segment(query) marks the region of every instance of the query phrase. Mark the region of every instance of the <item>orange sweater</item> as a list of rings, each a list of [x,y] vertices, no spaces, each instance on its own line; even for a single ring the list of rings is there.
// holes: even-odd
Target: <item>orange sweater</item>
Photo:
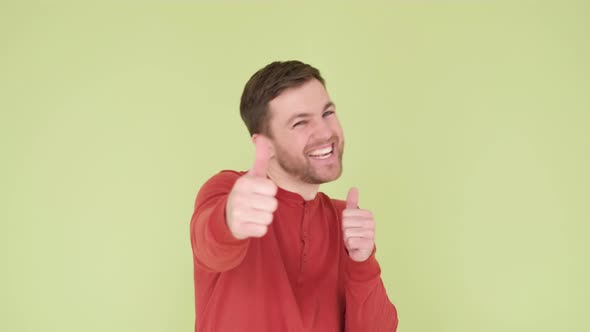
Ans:
[[[195,331],[202,332],[218,331],[223,332],[237,331],[274,332],[290,331],[329,332],[344,331],[348,332],[395,331],[397,327],[397,311],[389,300],[380,277],[380,268],[374,254],[364,262],[355,262],[348,257],[342,238],[341,215],[346,203],[318,193],[312,201],[304,201],[300,195],[279,188],[277,195],[279,204],[267,233],[264,237],[238,240],[233,237],[225,221],[225,208],[228,195],[237,179],[246,172],[222,171],[207,181],[198,193],[190,228],[193,253],[196,314]]]

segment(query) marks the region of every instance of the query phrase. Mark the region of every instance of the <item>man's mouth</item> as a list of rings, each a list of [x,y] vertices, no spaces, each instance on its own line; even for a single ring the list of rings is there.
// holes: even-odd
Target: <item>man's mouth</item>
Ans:
[[[329,146],[325,146],[312,151],[307,155],[310,157],[316,159],[326,159],[330,157],[333,153],[333,150],[334,144],[330,144]]]

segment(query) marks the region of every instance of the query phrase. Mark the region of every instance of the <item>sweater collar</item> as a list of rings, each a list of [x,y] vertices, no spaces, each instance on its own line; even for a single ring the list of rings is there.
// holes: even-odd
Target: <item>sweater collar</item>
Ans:
[[[283,201],[291,205],[298,206],[316,206],[320,202],[322,193],[318,191],[313,199],[309,201],[305,201],[303,197],[297,193],[289,191],[280,187],[278,187],[277,195],[276,196],[278,200]],[[240,174],[243,175],[247,174],[248,171],[241,171]]]
[[[293,192],[287,190],[280,187],[278,189],[276,197],[281,201],[292,204],[298,206],[314,206],[319,202],[321,193],[319,191],[316,195],[313,200],[305,201],[304,198],[300,194]]]

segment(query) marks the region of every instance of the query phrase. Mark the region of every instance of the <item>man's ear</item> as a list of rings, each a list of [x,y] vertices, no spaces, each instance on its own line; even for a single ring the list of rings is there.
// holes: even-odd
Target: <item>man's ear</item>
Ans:
[[[274,145],[272,140],[267,136],[261,133],[254,133],[251,138],[254,145],[258,145],[266,148],[269,149],[271,158],[274,157]]]

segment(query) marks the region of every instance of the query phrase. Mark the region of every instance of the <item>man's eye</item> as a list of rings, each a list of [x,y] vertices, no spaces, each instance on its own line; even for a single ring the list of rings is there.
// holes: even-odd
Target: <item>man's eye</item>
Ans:
[[[323,117],[325,117],[331,115],[335,113],[334,111],[327,111],[323,113]]]
[[[294,124],[293,127],[294,128],[298,126],[304,125],[307,121],[303,120],[304,121],[300,121]]]

